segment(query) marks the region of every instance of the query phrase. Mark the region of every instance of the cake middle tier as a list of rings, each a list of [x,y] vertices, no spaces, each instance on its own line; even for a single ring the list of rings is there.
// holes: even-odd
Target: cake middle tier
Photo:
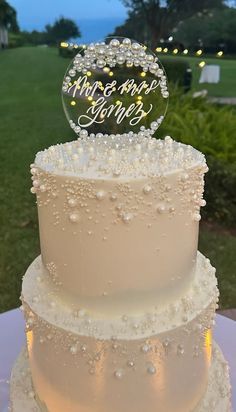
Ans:
[[[71,299],[79,300],[82,304],[99,311],[112,306],[114,311],[125,307],[129,310],[136,309],[140,302],[144,305],[152,307],[157,303],[162,304],[176,299],[187,291],[194,277],[198,239],[199,215],[200,206],[205,204],[202,199],[203,189],[203,175],[207,169],[203,155],[192,148],[169,140],[163,142],[146,140],[140,144],[128,144],[126,139],[124,146],[115,152],[115,143],[108,139],[106,143],[95,138],[95,142],[78,141],[50,148],[38,154],[32,168],[34,189],[37,196],[42,261],[54,280],[55,286]],[[109,155],[113,160],[112,166],[109,170]]]

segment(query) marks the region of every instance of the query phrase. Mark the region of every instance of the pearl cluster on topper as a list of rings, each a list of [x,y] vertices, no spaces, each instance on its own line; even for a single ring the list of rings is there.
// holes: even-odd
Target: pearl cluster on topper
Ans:
[[[143,75],[149,72],[158,78],[161,95],[165,99],[169,98],[169,93],[167,85],[167,77],[161,64],[156,55],[147,52],[145,46],[137,42],[133,42],[128,38],[126,38],[119,40],[113,37],[108,44],[104,42],[92,43],[83,49],[83,54],[79,53],[75,56],[71,67],[63,79],[62,92],[67,93],[69,88],[77,73],[78,72],[86,75],[89,69],[93,70],[111,68],[125,64],[127,68],[136,67],[141,67]],[[151,122],[150,128],[147,129],[142,126],[140,127],[140,131],[148,136],[153,135],[164,119],[164,115],[160,115],[156,121]],[[72,129],[82,138],[87,137],[88,135],[88,131],[75,124],[75,122],[70,118],[69,123]]]

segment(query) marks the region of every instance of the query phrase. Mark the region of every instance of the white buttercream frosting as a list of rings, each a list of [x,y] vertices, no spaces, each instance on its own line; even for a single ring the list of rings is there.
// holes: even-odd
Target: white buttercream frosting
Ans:
[[[27,304],[31,310],[40,317],[53,325],[66,331],[75,333],[100,339],[110,339],[114,336],[119,339],[127,339],[125,340],[144,338],[174,329],[191,321],[212,303],[217,301],[218,295],[217,283],[215,275],[215,270],[210,264],[209,260],[199,253],[198,254],[195,278],[186,294],[172,303],[159,307],[158,302],[155,308],[151,311],[146,312],[145,307],[141,308],[137,313],[130,314],[125,312],[119,317],[110,316],[109,311],[100,317],[96,312],[88,311],[85,307],[78,308],[78,306],[74,307],[70,302],[63,302],[59,294],[55,293],[51,279],[46,273],[39,257],[33,262],[27,271],[23,280],[22,293],[23,302]]]
[[[214,342],[213,347],[213,352],[212,363],[209,372],[209,376],[207,389],[199,404],[192,412],[231,412],[230,394],[231,390],[228,367],[223,355],[218,346]],[[32,385],[32,381],[30,371],[27,350],[24,348],[18,358],[13,369],[11,377],[10,412],[47,412],[47,410],[42,404],[40,407],[36,399],[37,396]]]
[[[191,284],[194,274],[197,250],[200,208],[206,204],[203,198],[204,174],[207,170],[204,156],[191,147],[175,142],[169,136],[163,141],[154,139],[117,136],[107,138],[98,136],[54,146],[37,154],[35,163],[31,168],[33,184],[32,190],[37,196],[42,261],[54,280],[55,287],[66,295],[69,301],[74,300],[104,315],[112,309],[113,313],[121,313],[124,307],[131,312],[138,311],[140,307],[152,308],[157,300],[161,304],[173,302],[187,291]]]
[[[131,134],[125,135],[113,135],[106,137],[102,136],[92,137],[90,136],[85,139],[80,139],[67,143],[56,145],[36,154],[35,165],[50,173],[60,174],[72,176],[80,176],[94,178],[108,178],[112,177],[116,178],[154,176],[173,172],[180,169],[187,169],[199,165],[205,165],[205,158],[203,154],[190,146],[175,142],[171,137],[166,137],[165,140],[157,140],[153,138],[138,137]]]

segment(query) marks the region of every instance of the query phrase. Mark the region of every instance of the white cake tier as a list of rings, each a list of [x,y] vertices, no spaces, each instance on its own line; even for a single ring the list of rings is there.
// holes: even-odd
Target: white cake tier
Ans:
[[[228,366],[218,346],[213,342],[212,362],[209,371],[209,378],[206,392],[198,405],[193,411],[186,410],[181,412],[231,412],[230,391],[230,381],[229,377]],[[37,395],[33,389],[27,352],[24,348],[19,356],[12,372],[11,380],[10,403],[10,412],[51,412],[42,406],[40,407],[36,399]],[[132,402],[131,400],[129,412],[135,412]],[[113,410],[107,405],[106,411],[113,412]],[[78,408],[76,412],[80,412],[81,408]]]
[[[210,265],[209,260],[198,254],[196,275],[187,293],[173,303],[148,312],[141,306],[138,314],[128,315],[124,312],[123,316],[115,317],[109,313],[104,317],[83,308],[75,309],[73,304],[65,303],[53,290],[51,279],[42,272],[42,266],[39,258],[31,265],[23,280],[22,299],[26,320],[27,341],[31,371],[34,387],[41,404],[50,412],[142,412],[146,410],[152,412],[188,412],[193,410],[204,395],[207,385],[209,368],[211,357],[211,330],[218,294],[214,269]]]
[[[207,169],[204,156],[193,148],[176,142],[169,138],[164,141],[144,138],[135,139],[120,137],[106,139],[97,137],[96,139],[80,140],[52,147],[37,154],[35,162],[31,169],[33,176],[33,191],[37,196],[41,249],[43,263],[50,273],[58,289],[62,289],[69,299],[73,298],[97,311],[106,312],[111,303],[114,313],[124,309],[136,311],[140,304],[152,307],[158,299],[160,304],[173,301],[187,291],[193,279],[196,259],[200,213],[200,207],[206,203],[202,198],[204,182],[203,177]]]

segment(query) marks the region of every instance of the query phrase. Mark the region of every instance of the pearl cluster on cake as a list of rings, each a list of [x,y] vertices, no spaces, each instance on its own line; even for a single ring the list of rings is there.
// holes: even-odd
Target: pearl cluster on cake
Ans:
[[[157,176],[158,174],[169,173],[179,168],[186,169],[198,163],[207,171],[204,155],[191,147],[173,141],[171,137],[167,136],[164,140],[157,140],[153,138],[138,137],[133,135],[133,132],[126,135],[111,135],[108,137],[102,137],[90,135],[85,140],[81,139],[68,143],[53,146],[37,154],[35,161],[31,168],[31,172],[33,176],[33,192],[45,192],[48,187],[37,179],[37,166],[48,172],[55,173],[60,173],[77,176],[84,176],[93,175],[97,177],[110,177],[117,178],[130,177]],[[151,187],[147,187],[144,191],[146,195],[151,191]],[[182,177],[183,181],[188,179],[187,172]]]

